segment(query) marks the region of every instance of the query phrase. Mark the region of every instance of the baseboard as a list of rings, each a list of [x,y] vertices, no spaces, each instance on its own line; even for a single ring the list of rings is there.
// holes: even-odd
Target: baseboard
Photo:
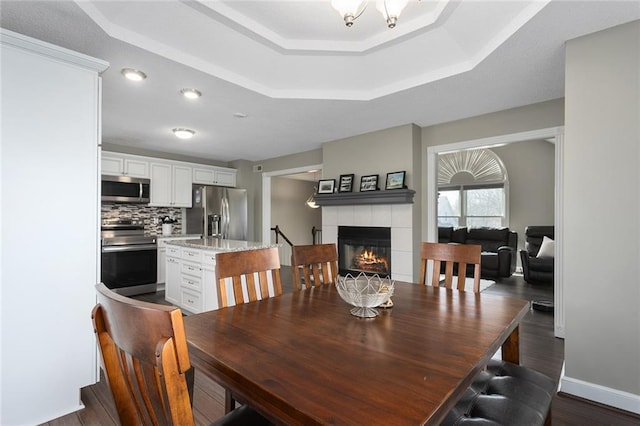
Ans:
[[[640,414],[640,395],[637,395],[576,379],[565,376],[563,370],[563,375],[560,380],[560,392],[576,396],[588,400],[613,407],[636,414]]]

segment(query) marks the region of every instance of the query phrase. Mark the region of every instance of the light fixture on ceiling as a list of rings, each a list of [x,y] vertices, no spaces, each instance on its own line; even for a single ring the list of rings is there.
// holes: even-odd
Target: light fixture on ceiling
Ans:
[[[320,207],[315,201],[315,197],[317,193],[317,177],[316,172],[317,174],[318,170],[312,170],[308,172],[310,173],[314,173],[314,180],[316,183],[314,186],[313,192],[305,202],[305,204],[309,207],[313,209],[316,209]]]
[[[144,72],[130,68],[124,68],[121,70],[121,74],[126,78],[132,81],[134,81],[138,82],[143,80],[147,78],[147,76]]]
[[[185,98],[190,99],[197,99],[202,96],[201,92],[195,89],[187,88],[183,88],[180,92]]]
[[[351,27],[353,25],[353,21],[356,19],[363,13],[367,6],[369,0],[332,0],[331,5],[343,18],[347,27]],[[408,2],[408,0],[376,0],[376,7],[383,16],[389,28],[394,28],[399,17],[402,11]]]
[[[188,139],[192,138],[195,134],[195,131],[187,128],[174,128],[172,130],[175,136],[181,139]]]

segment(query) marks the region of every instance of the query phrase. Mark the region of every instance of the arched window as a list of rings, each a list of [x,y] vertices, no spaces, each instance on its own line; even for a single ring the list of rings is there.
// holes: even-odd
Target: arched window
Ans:
[[[442,154],[438,157],[438,226],[446,226],[475,228],[482,227],[499,227],[508,226],[507,210],[508,202],[508,178],[506,169],[498,156],[489,149],[475,149]]]

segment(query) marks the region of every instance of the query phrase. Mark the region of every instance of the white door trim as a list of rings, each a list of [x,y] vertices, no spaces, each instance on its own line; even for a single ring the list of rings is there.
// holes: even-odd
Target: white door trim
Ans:
[[[555,194],[554,221],[556,242],[555,246],[554,293],[554,333],[556,337],[564,338],[563,269],[562,255],[563,231],[562,215],[563,209],[563,162],[564,126],[555,127],[498,136],[464,141],[427,147],[427,169],[426,178],[427,194],[426,198],[427,222],[427,241],[437,242],[437,173],[436,160],[438,154],[466,149],[481,148],[510,143],[553,138],[555,139]]]

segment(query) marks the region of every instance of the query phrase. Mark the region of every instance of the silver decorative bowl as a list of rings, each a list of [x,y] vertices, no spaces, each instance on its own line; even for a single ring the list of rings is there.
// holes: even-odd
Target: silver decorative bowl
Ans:
[[[373,308],[383,305],[388,305],[389,300],[393,293],[394,283],[390,278],[382,278],[377,275],[368,275],[361,273],[355,277],[350,274],[344,276],[339,276],[336,285],[339,294],[344,301],[354,306],[350,311],[352,315],[363,318],[372,318],[378,315],[378,311]]]

